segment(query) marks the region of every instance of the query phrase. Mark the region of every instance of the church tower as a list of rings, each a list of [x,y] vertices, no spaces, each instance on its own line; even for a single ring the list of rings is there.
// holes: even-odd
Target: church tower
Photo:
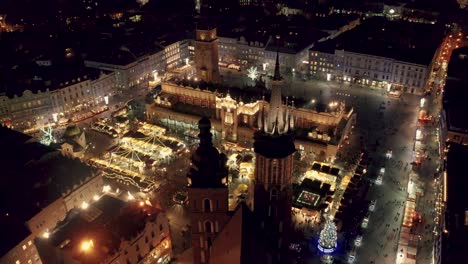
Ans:
[[[217,233],[221,231],[228,220],[228,191],[227,184],[228,170],[226,166],[226,156],[219,153],[212,143],[211,124],[210,120],[204,116],[199,122],[198,126],[200,131],[198,136],[200,140],[199,146],[192,155],[191,167],[187,175],[188,185],[188,196],[191,213],[193,259],[193,264],[204,263],[209,263],[211,245]]]
[[[281,253],[288,248],[288,236],[291,225],[292,193],[293,155],[295,151],[294,139],[291,131],[294,125],[288,106],[282,105],[281,98],[281,90],[282,80],[279,70],[279,58],[277,54],[275,69],[275,73],[271,83],[272,90],[269,109],[267,118],[263,109],[258,120],[259,129],[255,135],[254,148],[256,159],[255,172],[254,207],[254,213],[260,227],[263,231],[269,244],[270,252],[274,252],[271,257],[273,263],[281,263]]]
[[[194,58],[196,70],[197,77],[207,82],[219,82],[220,80],[219,68],[218,61],[219,63],[218,46],[217,31],[216,27],[214,27],[207,25],[197,25],[196,31],[195,44],[195,58]]]

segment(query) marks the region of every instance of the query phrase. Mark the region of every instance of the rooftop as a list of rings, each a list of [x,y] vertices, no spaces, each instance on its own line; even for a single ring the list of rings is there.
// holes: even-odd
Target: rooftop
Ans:
[[[148,221],[153,221],[161,211],[146,203],[142,204],[138,201],[126,202],[112,196],[106,196],[102,197],[97,201],[92,204],[85,210],[74,210],[70,211],[65,220],[61,223],[51,233],[50,238],[43,242],[67,252],[75,259],[78,259],[80,263],[100,263],[108,257],[112,256],[119,251],[121,240],[130,240],[140,233],[141,233]],[[85,254],[83,247],[83,242],[87,242],[92,244],[90,250],[93,250],[93,254]]]
[[[451,263],[455,262],[466,263],[468,262],[468,256],[466,253],[468,242],[468,223],[467,219],[468,201],[466,198],[466,191],[468,188],[468,178],[465,176],[468,175],[468,147],[451,143],[447,156],[447,164],[446,168],[447,178],[447,205],[445,219],[445,224],[448,232],[443,239],[443,247],[442,256],[444,260],[443,263]]]
[[[468,80],[468,77],[466,73],[468,72],[468,47],[460,47],[462,48],[455,49],[453,50],[448,66],[447,73],[447,77],[450,81],[450,79],[461,80]]]
[[[345,32],[333,39],[318,43],[315,46],[312,50],[328,52],[336,50],[343,50],[351,52],[366,54],[394,59],[400,61],[423,65],[429,65],[435,53],[443,38],[443,28],[438,25],[414,23],[403,21],[389,21],[381,17],[374,17],[365,20],[358,26],[351,30]]]
[[[2,167],[0,191],[0,200],[5,201],[0,206],[0,213],[2,217],[8,215],[7,219],[2,219],[3,224],[0,225],[0,231],[3,235],[3,239],[11,244],[1,243],[0,250],[0,255],[4,254],[25,237],[25,223],[41,210],[78,184],[93,175],[95,171],[77,160],[66,158],[56,151],[39,143],[30,142],[30,137],[2,126],[0,126],[0,137],[2,141],[2,147],[0,151],[0,166]],[[18,230],[18,232],[11,231]]]
[[[444,100],[444,107],[446,114],[447,126],[448,130],[453,131],[464,133],[468,133],[468,120],[466,117],[466,102],[468,99],[468,81],[460,81],[447,79],[445,87]]]

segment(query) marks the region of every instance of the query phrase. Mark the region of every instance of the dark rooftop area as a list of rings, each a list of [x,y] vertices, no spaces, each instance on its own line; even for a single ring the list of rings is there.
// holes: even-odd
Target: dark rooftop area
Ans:
[[[464,133],[468,133],[468,120],[466,117],[466,103],[468,100],[468,81],[462,81],[452,80],[448,79],[446,82],[443,103],[446,114],[447,126],[449,130],[462,132]]]
[[[401,61],[417,64],[426,65],[430,64],[435,53],[443,38],[443,28],[438,25],[415,23],[400,21],[389,21],[384,18],[379,17],[375,17],[363,21],[362,24],[351,30],[345,32],[333,39],[316,44],[312,50],[327,52],[334,52],[335,49],[378,56],[390,58]]]
[[[460,47],[462,48],[455,49],[453,50],[448,66],[447,73],[447,77],[450,81],[450,79],[463,80],[468,80],[468,74],[467,76],[468,68],[468,47]]]
[[[445,218],[445,222],[448,233],[443,238],[442,263],[468,263],[468,256],[466,253],[468,249],[468,223],[466,218],[468,207],[468,201],[466,198],[466,191],[468,188],[468,162],[468,147],[462,145],[450,144],[447,156],[446,168],[447,176],[447,204]]]
[[[23,239],[25,233],[22,226],[42,209],[61,196],[63,193],[72,189],[74,185],[84,180],[95,172],[94,170],[77,160],[66,158],[56,151],[39,143],[33,142],[29,143],[30,137],[2,126],[0,126],[0,137],[2,140],[2,147],[0,153],[0,165],[2,169],[1,177],[0,198],[3,202],[0,207],[0,215],[3,217],[8,214],[8,220],[2,218],[1,231],[4,235],[2,240],[10,242],[12,244],[1,243],[0,252],[1,256],[14,245]],[[13,230],[18,230],[18,232],[13,232]]]
[[[155,219],[160,211],[154,207],[146,204],[142,205],[137,201],[125,202],[117,198],[110,196],[104,196],[92,204],[85,210],[74,210],[68,213],[67,218],[52,232],[49,241],[45,241],[55,247],[60,247],[64,250],[69,252],[75,259],[79,259],[80,263],[101,263],[105,258],[109,257],[118,252],[121,240],[130,240],[140,233],[144,228],[147,221]],[[88,240],[93,240],[95,254],[81,254],[80,249],[81,243]],[[62,247],[65,241],[68,241],[66,245]]]

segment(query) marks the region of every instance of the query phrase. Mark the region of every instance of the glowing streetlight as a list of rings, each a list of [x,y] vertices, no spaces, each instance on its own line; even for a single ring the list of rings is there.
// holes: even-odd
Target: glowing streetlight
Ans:
[[[83,201],[81,207],[84,211],[85,210],[89,207],[89,204],[88,203],[84,201],[84,203]]]
[[[96,193],[93,197],[94,202],[95,201],[98,201],[100,198]]]
[[[105,185],[104,187],[103,185],[103,192],[105,193],[109,193],[111,191],[111,187],[109,185]]]
[[[93,240],[84,240],[86,241],[82,241],[81,245],[81,249],[83,252],[87,252],[91,250],[91,249],[95,247],[94,246]]]
[[[127,199],[130,201],[135,199],[133,195],[128,191],[128,195]]]
[[[48,239],[50,237],[50,233],[47,231],[45,231],[42,236],[43,238]]]

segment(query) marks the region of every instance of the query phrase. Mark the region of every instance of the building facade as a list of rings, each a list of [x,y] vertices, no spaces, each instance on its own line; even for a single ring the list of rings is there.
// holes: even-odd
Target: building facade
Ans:
[[[219,154],[218,150],[212,145],[211,123],[208,118],[202,118],[198,124],[200,131],[199,137],[200,141],[199,147],[192,156],[192,165],[187,176],[188,184],[188,196],[191,213],[192,235],[193,259],[193,264],[204,263],[210,263],[210,254],[214,239],[229,219],[228,214],[228,192],[227,181],[228,171],[226,165],[227,160],[225,154]]]
[[[217,29],[214,27],[208,27],[210,26],[204,28],[202,27],[196,29],[195,48],[195,57],[194,59],[197,77],[207,82],[219,82],[220,78],[218,62],[219,62],[218,46]]]
[[[294,126],[294,120],[291,116],[287,105],[285,114],[281,105],[281,88],[283,84],[279,71],[279,62],[277,56],[275,68],[275,73],[272,82],[272,92],[270,104],[270,109],[266,117],[263,111],[258,123],[258,130],[254,138],[254,148],[256,160],[255,167],[254,208],[254,213],[260,227],[266,236],[268,242],[266,247],[270,249],[276,255],[271,256],[275,263],[281,263],[282,259],[281,255],[289,245],[288,238],[291,230],[292,190],[293,156],[296,150],[291,130]]]
[[[312,48],[309,54],[309,71],[310,75],[329,80],[336,80],[366,85],[383,88],[388,90],[393,89],[403,91],[409,93],[422,94],[426,87],[430,71],[430,65],[424,65],[401,61],[390,58],[358,53],[342,50],[319,51]]]
[[[135,264],[140,263],[169,263],[172,257],[172,245],[168,220],[162,211],[154,207],[147,201],[123,201],[112,196],[105,195],[92,203],[87,209],[73,210],[68,214],[66,224],[56,227],[47,238],[38,238],[37,242],[40,254],[44,263],[104,263],[108,264],[127,263]]]
[[[90,110],[94,107],[105,104],[106,98],[107,99],[115,94],[115,85],[113,77],[114,72],[107,75],[103,74],[96,78],[92,78],[89,74],[58,84],[57,88],[40,91],[33,93],[29,90],[25,90],[21,96],[9,97],[5,95],[0,95],[0,122],[21,131],[33,131],[40,127],[57,122],[60,117],[65,117],[70,118],[75,113],[84,110]]]

